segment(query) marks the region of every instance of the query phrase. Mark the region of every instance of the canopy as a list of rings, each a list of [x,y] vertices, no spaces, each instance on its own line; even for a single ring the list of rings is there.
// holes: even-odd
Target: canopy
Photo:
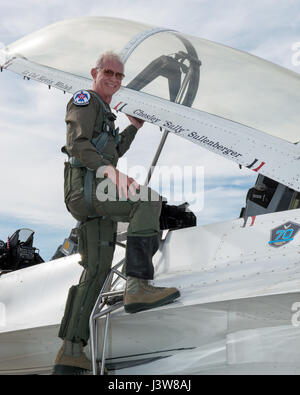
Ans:
[[[148,94],[176,102],[248,126],[293,143],[300,141],[300,113],[299,109],[300,97],[300,78],[298,74],[249,54],[206,40],[126,20],[104,17],[84,17],[56,22],[9,45],[6,49],[9,54],[17,54],[33,62],[90,79],[90,71],[101,52],[111,50],[120,53],[126,63],[124,85]]]

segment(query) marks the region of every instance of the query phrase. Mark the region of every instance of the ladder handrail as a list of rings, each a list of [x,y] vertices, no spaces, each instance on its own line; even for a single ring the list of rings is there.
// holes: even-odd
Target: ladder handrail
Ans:
[[[111,291],[111,289],[121,277],[126,281],[126,276],[117,269],[126,262],[124,258],[114,266],[113,266],[108,274],[102,287],[96,302],[91,313],[89,321],[90,335],[90,343],[91,355],[93,371],[93,375],[97,375],[97,366],[98,344],[98,319],[106,315],[104,335],[103,337],[102,354],[100,375],[104,375],[105,363],[105,353],[106,349],[107,337],[110,314],[123,306],[123,301],[119,301],[103,310],[104,306],[107,306],[108,298],[115,296],[123,295],[124,290],[115,291]],[[114,275],[118,276],[112,283],[112,280]]]

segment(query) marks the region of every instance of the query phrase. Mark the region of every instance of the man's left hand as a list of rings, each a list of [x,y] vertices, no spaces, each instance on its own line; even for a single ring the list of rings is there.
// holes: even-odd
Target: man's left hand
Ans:
[[[134,126],[138,129],[139,129],[143,126],[144,122],[144,121],[126,114],[126,115],[133,126]]]

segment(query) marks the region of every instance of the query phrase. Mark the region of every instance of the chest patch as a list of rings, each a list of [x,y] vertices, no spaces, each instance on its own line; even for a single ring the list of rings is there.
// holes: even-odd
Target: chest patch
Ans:
[[[79,90],[81,91],[77,91],[73,96],[73,103],[80,106],[84,106],[89,104],[90,98],[91,97],[89,92],[85,90]]]

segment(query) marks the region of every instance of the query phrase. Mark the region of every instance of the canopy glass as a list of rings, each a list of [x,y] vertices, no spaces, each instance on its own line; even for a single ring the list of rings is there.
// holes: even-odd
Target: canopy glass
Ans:
[[[31,61],[90,79],[90,71],[100,53],[107,50],[112,50],[121,54],[126,60],[124,86],[201,110],[251,127],[294,143],[300,141],[300,113],[299,109],[300,99],[300,75],[254,56],[213,42],[171,31],[155,31],[154,27],[126,20],[102,17],[84,17],[59,22],[27,36],[13,43],[6,48],[10,53],[14,53],[24,57]]]

